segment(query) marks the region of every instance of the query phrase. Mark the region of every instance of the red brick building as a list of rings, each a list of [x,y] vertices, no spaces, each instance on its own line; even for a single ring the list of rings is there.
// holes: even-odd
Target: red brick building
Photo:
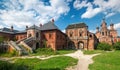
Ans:
[[[4,28],[0,29],[0,36],[4,36],[2,37],[6,38],[7,42],[8,41],[12,40],[17,42],[15,43],[18,44],[22,41],[24,41],[24,45],[25,44],[30,47],[34,50],[38,48],[45,48],[43,47],[52,48],[54,50],[64,49],[67,48],[66,41],[67,41],[66,38],[67,37],[66,34],[65,34],[58,29],[58,28],[54,23],[54,21],[51,21],[43,25],[38,26],[34,25],[30,27],[26,26],[26,29],[23,31],[14,30],[12,25],[10,29],[8,28]]]
[[[65,49],[67,47],[66,44],[66,35],[58,29],[58,27],[53,23],[55,22],[51,21],[43,25],[40,25],[40,27],[36,26],[35,25],[28,28],[27,31],[27,35],[28,39],[30,36],[35,38],[36,44],[35,42],[33,43],[37,45],[35,45],[34,44],[34,48],[36,46],[36,48],[40,48],[44,47],[51,48],[54,50]]]
[[[114,24],[112,22],[110,25],[110,29],[107,28],[107,22],[106,24],[105,19],[103,19],[102,22],[100,30],[99,31],[99,27],[96,28],[96,33],[95,34],[99,41],[100,42],[105,42],[110,44],[114,44],[116,42],[120,41],[120,40],[118,36],[117,32],[114,28]]]
[[[26,49],[22,50],[22,51],[26,50],[30,51],[31,49],[34,50],[38,48],[45,48],[43,47],[52,48],[53,50],[66,49],[79,49],[90,50],[94,50],[96,48],[96,44],[99,42],[105,42],[111,44],[116,43],[114,42],[120,41],[120,37],[118,37],[117,32],[114,28],[114,25],[112,24],[110,25],[110,29],[107,28],[107,24],[104,19],[102,22],[101,28],[100,31],[98,26],[95,34],[90,32],[89,33],[88,26],[84,23],[79,23],[68,25],[66,29],[66,34],[60,31],[56,25],[54,24],[54,20],[51,21],[43,25],[38,26],[34,25],[30,27],[26,26],[26,29],[23,31],[14,30],[13,26],[10,27],[12,28],[4,28],[0,29],[0,36],[4,37],[6,41],[14,40],[8,45],[13,46],[8,48],[15,49],[15,48],[20,51],[24,48],[22,48],[18,46],[24,45]]]
[[[69,48],[76,49],[93,50],[95,47],[95,46],[97,43],[98,42],[96,37],[95,34],[92,33],[88,31],[88,26],[84,23],[77,23],[75,24],[68,25],[68,27],[66,29],[66,33],[68,37],[67,44]]]

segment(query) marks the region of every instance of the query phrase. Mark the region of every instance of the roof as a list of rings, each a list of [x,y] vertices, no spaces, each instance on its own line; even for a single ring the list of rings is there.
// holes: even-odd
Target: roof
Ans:
[[[50,30],[55,29],[59,30],[58,27],[53,23],[55,22],[50,21],[49,22],[45,24],[40,27],[39,27],[35,25],[32,26],[26,29],[31,29],[44,30]],[[0,31],[1,32],[13,34],[20,33],[25,33],[26,31],[27,30],[21,31],[15,30],[11,31],[11,29],[7,28],[1,28]]]
[[[15,32],[18,33],[26,33],[28,31],[25,30],[23,31]]]
[[[58,28],[54,23],[54,22],[49,21],[49,22],[45,24],[38,29],[43,30],[47,30],[56,29],[60,30]]]
[[[39,27],[35,25],[32,26],[26,29],[38,29],[39,31]]]
[[[68,25],[66,29],[67,29],[80,28],[87,27],[87,25],[86,24],[82,22],[83,23],[79,23]]]
[[[34,29],[43,30],[47,30],[58,29],[59,31],[58,27],[53,23],[55,22],[50,21],[49,22],[45,24],[40,27],[39,27],[35,25],[34,25],[26,29]]]
[[[5,28],[1,28],[0,31],[1,32],[13,34],[18,32],[20,31],[16,30],[11,31],[11,29],[7,28],[3,27]]]

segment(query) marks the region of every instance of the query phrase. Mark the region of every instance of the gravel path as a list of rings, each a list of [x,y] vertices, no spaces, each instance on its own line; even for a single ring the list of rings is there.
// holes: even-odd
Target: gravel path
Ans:
[[[67,54],[66,55],[66,56],[70,56],[74,58],[77,58],[78,60],[78,64],[75,66],[71,66],[73,67],[66,68],[66,70],[90,70],[88,68],[89,64],[93,63],[92,57],[97,56],[95,55],[100,55],[98,54],[88,55],[84,55],[82,51],[80,50],[76,51],[75,53]]]

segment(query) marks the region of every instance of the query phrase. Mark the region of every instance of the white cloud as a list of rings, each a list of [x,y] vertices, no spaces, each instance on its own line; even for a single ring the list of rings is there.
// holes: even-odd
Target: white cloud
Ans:
[[[116,14],[117,13],[115,13],[111,12],[113,13],[108,13],[105,17],[107,18],[112,16]]]
[[[75,16],[76,15],[72,15],[71,18],[74,18]]]
[[[2,24],[1,26],[0,24],[0,28],[3,28]]]
[[[96,9],[90,8],[88,8],[86,12],[83,14],[82,14],[81,18],[90,18],[101,12],[101,9],[99,8],[94,8]]]
[[[96,33],[96,30],[88,30],[92,33]]]
[[[82,2],[79,0],[75,0],[73,4],[74,8],[78,9],[78,10],[84,7],[85,7],[89,6],[87,5],[87,1],[85,0],[82,1]]]
[[[62,30],[63,33],[67,32],[65,31],[67,30]]]
[[[56,20],[59,19],[60,16],[63,15],[67,14],[68,13],[70,9],[67,2],[64,0],[51,0],[46,4],[48,5],[45,5],[46,3],[39,0],[8,0],[10,1],[2,2],[3,6],[5,6],[5,8],[4,9],[0,9],[0,20],[1,18],[0,23],[1,21],[4,25],[8,26],[12,26],[10,25],[16,26],[16,28],[22,28],[24,25],[24,28],[26,24],[27,25],[32,26],[30,25],[35,24],[39,25],[41,23],[43,24],[49,21],[53,18]]]
[[[114,24],[114,28],[117,30],[118,29],[120,29],[120,23],[116,23],[118,24]]]
[[[120,6],[120,1],[116,0],[107,0],[109,1],[103,0],[94,0],[93,2],[89,2],[86,0],[81,0],[83,1],[79,0],[75,0],[73,5],[75,9],[76,8],[78,10],[82,9],[83,7],[88,8],[85,10],[87,11],[83,13],[81,17],[82,18],[91,18],[98,14],[98,13],[102,13],[105,14],[106,17],[109,17],[114,15],[118,13],[120,13],[120,8],[119,4]]]

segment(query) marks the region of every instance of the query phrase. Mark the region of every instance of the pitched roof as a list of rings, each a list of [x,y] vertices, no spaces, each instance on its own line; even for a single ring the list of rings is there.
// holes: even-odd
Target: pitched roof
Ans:
[[[32,26],[26,29],[38,29],[39,31],[39,27],[35,25]]]
[[[22,33],[26,33],[28,31],[25,30],[23,31],[16,32],[17,34]]]
[[[88,26],[84,23],[78,23],[74,24],[68,25],[66,29],[70,29],[77,28],[87,27]]]
[[[47,30],[56,29],[60,30],[58,28],[54,23],[54,22],[49,21],[49,22],[45,24],[38,29],[43,30]]]
[[[5,28],[1,28],[0,31],[1,32],[9,33],[13,34],[18,32],[20,31],[16,30],[11,31],[11,29],[7,28],[3,27]]]

